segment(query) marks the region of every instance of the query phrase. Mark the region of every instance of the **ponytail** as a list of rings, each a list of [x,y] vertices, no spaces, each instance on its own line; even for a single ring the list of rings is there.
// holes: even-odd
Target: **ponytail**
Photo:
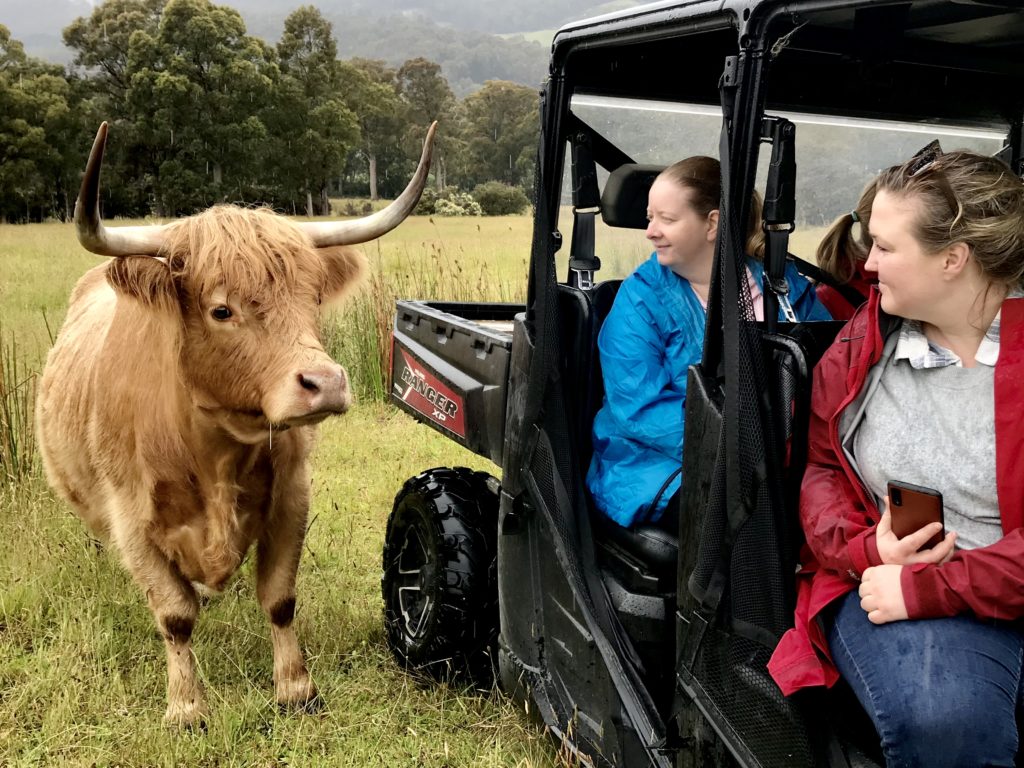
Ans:
[[[754,190],[752,196],[750,211],[748,218],[747,235],[745,246],[745,252],[750,256],[758,260],[763,261],[766,245],[766,239],[762,224],[763,212],[762,198],[758,192]]]
[[[868,230],[868,224],[877,186],[877,180],[872,180],[864,189],[855,209],[837,218],[833,223],[817,247],[816,254],[817,265],[841,283],[848,283],[856,273],[858,263],[867,259],[872,243]],[[854,236],[853,228],[856,223],[860,224],[859,236]]]

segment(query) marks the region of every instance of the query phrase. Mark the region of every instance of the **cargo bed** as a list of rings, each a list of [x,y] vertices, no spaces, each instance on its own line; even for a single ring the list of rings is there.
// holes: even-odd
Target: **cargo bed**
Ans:
[[[502,457],[509,362],[511,353],[513,320],[524,308],[522,304],[435,302],[399,300],[397,304],[391,352],[391,400],[400,408],[476,453],[500,464]]]

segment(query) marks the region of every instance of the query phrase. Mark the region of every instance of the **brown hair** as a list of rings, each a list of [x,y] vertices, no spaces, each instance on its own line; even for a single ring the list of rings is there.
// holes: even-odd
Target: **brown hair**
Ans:
[[[923,164],[916,158],[882,172],[878,179],[878,190],[921,201],[920,212],[914,224],[914,237],[927,253],[936,253],[958,242],[968,245],[984,276],[995,285],[1020,286],[1024,277],[1024,182],[1001,160],[966,150],[958,150],[937,155],[935,159]]]
[[[868,230],[871,209],[877,188],[877,179],[872,179],[864,189],[854,210],[839,217],[835,220],[819,244],[816,251],[816,260],[819,267],[842,283],[848,283],[855,274],[857,263],[866,260],[873,243]],[[853,233],[853,226],[860,222],[859,236],[855,237]]]
[[[658,177],[671,181],[681,187],[691,190],[691,205],[699,215],[706,216],[720,207],[721,191],[721,173],[720,164],[717,159],[706,156],[693,156],[677,162],[663,170]],[[758,259],[762,259],[764,254],[765,240],[762,228],[762,204],[760,195],[754,190],[748,221],[745,249],[747,253]]]

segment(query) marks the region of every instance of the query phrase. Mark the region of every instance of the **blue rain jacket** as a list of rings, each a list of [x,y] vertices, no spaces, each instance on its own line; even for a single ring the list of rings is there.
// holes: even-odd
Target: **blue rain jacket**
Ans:
[[[598,337],[605,396],[593,424],[593,454],[586,481],[598,509],[621,526],[660,519],[670,498],[681,486],[681,478],[677,475],[662,493],[653,512],[648,510],[666,479],[681,466],[686,389],[688,367],[701,361],[705,331],[705,311],[687,281],[659,263],[654,253],[622,284]],[[817,300],[813,286],[789,263],[785,272],[793,311],[802,320],[830,320],[829,312]],[[763,264],[750,258],[746,264],[763,293]]]

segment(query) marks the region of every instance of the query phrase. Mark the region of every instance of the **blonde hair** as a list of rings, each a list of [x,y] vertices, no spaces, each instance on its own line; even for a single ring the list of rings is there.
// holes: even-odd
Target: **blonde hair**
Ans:
[[[868,229],[871,210],[877,187],[877,179],[872,179],[864,189],[854,210],[839,217],[835,220],[819,244],[816,251],[816,259],[818,266],[841,283],[848,283],[853,277],[856,271],[857,263],[865,261],[872,246],[872,241]],[[859,222],[859,236],[854,236],[853,228]]]
[[[693,156],[677,162],[663,170],[657,178],[665,179],[691,191],[691,205],[699,215],[706,216],[714,210],[719,209],[721,196],[721,173],[720,164],[717,159],[706,156]],[[762,226],[762,202],[757,190],[753,192],[746,236],[745,249],[748,254],[758,259],[764,258],[765,238]]]
[[[914,236],[927,253],[936,253],[956,243],[967,244],[984,275],[991,283],[1010,286],[1020,285],[1024,276],[1024,182],[1001,160],[966,150],[956,150],[939,156],[923,166],[917,158],[886,170],[878,177],[878,190],[920,201],[919,213],[914,224]]]
[[[164,249],[173,274],[182,277],[202,295],[222,284],[244,300],[273,305],[286,304],[299,295],[308,294],[315,297],[326,281],[326,269],[307,236],[294,222],[265,208],[247,208],[231,205],[216,205],[199,214],[180,220],[168,234]]]

